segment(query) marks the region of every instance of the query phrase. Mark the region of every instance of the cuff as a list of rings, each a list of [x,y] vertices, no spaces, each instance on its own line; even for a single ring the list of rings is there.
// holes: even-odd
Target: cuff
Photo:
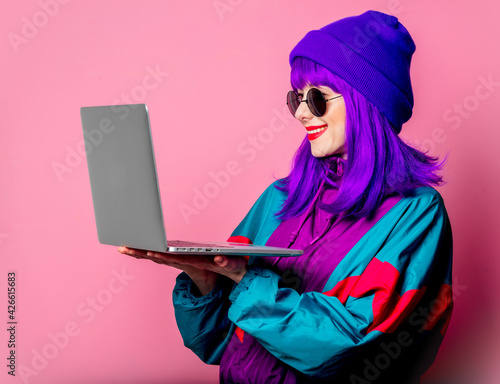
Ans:
[[[206,295],[201,296],[198,289],[194,283],[186,273],[182,272],[176,279],[176,284],[173,291],[173,299],[174,305],[177,305],[191,307],[198,307],[203,306],[208,303],[222,298],[226,287],[225,286],[225,281],[222,286],[218,283],[211,292]]]
[[[253,282],[259,277],[270,278],[271,271],[256,267],[250,267],[247,271],[241,281],[237,284],[235,284],[229,296],[229,300],[234,303],[239,295],[244,292],[248,290]]]

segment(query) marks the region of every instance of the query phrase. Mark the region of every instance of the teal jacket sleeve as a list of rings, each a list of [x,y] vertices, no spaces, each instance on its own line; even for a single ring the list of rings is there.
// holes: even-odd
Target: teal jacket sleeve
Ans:
[[[271,353],[285,363],[311,377],[329,377],[340,369],[346,356],[356,354],[356,350],[371,344],[375,345],[382,335],[394,333],[402,326],[414,330],[416,336],[435,329],[445,332],[452,309],[451,282],[451,230],[442,199],[432,188],[425,188],[413,197],[403,199],[375,224],[347,255],[334,271],[323,292],[308,292],[300,294],[293,289],[282,287],[280,277],[270,270],[251,267],[240,283],[235,285],[229,298],[232,303],[229,309],[228,318],[244,331],[254,337]]]
[[[185,346],[190,349],[204,362],[208,364],[219,364],[222,355],[235,327],[229,320],[227,315],[230,304],[228,297],[233,284],[221,278],[217,287],[205,296],[200,296],[195,285],[185,273],[181,273],[177,278],[173,293],[173,302],[176,321]]]
[[[235,329],[235,325],[228,319],[227,315],[230,304],[228,297],[234,282],[221,278],[216,288],[208,295],[199,297],[196,286],[184,272],[178,276],[173,292],[173,303],[177,325],[186,347],[190,348],[204,362],[210,364],[218,364],[225,349]],[[278,225],[272,214],[278,205],[282,203],[280,192],[275,188],[274,183],[265,190],[233,233],[229,241],[250,242],[256,244],[265,244],[267,239]],[[238,236],[244,233],[244,237]]]

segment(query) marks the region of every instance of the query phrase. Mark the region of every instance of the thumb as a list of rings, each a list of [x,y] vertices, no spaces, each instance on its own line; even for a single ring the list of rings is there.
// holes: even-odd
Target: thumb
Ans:
[[[218,255],[214,257],[214,262],[219,266],[224,268],[225,266],[226,268],[229,263],[229,261],[227,257],[220,255]]]

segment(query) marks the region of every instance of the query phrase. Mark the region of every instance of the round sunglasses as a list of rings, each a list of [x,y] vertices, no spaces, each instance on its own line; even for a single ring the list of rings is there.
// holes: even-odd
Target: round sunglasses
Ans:
[[[330,99],[326,100],[320,90],[316,88],[310,88],[306,95],[306,99],[300,100],[299,96],[296,92],[292,90],[287,93],[287,104],[291,113],[295,118],[295,114],[301,102],[306,102],[309,109],[313,115],[319,117],[323,116],[326,111],[326,102],[342,97],[342,95],[336,96]]]

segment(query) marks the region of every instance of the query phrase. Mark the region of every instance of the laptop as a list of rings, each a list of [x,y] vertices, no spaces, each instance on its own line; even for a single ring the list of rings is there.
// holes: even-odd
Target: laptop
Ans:
[[[302,254],[302,250],[224,242],[191,242],[176,240],[167,240],[164,224],[148,110],[145,104],[81,107],[81,116],[98,238],[100,243],[103,244],[179,254],[201,255],[214,254],[261,256],[298,256]]]

